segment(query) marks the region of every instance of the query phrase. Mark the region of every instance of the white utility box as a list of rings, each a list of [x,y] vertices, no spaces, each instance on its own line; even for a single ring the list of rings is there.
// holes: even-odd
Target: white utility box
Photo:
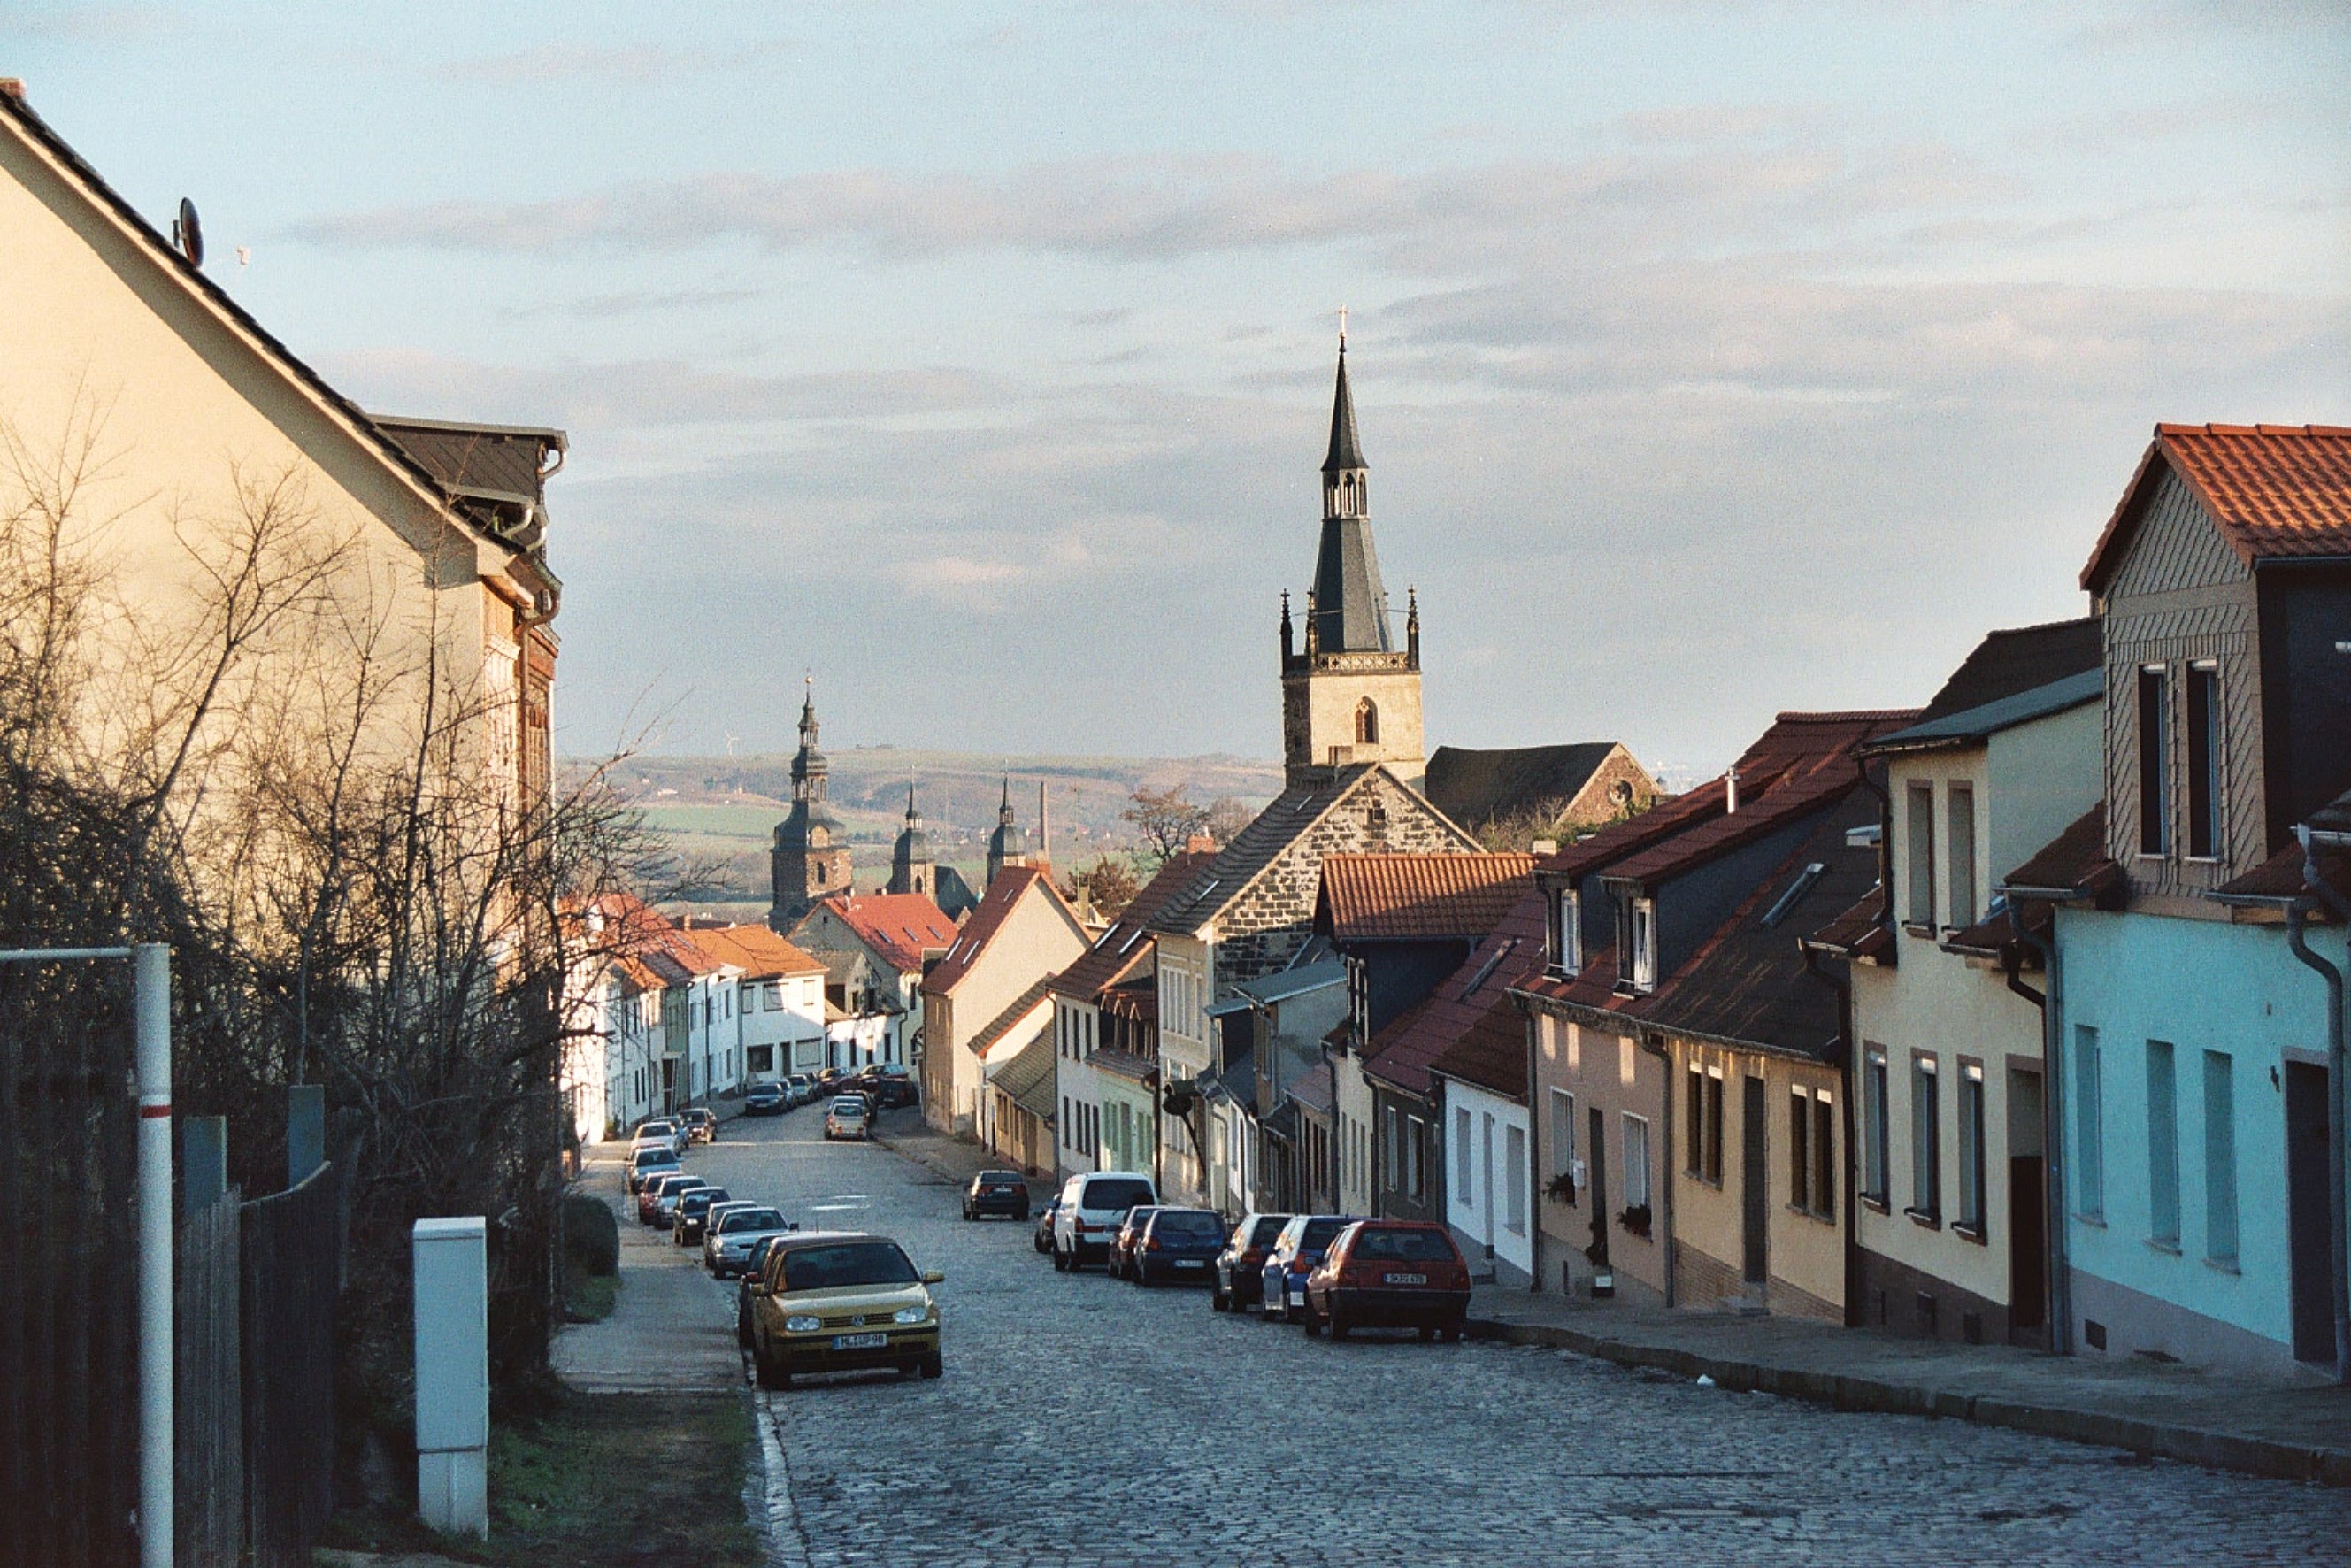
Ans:
[[[416,1416],[420,1515],[428,1525],[445,1533],[487,1537],[486,1450],[488,1426],[486,1227],[481,1216],[417,1220],[413,1228]]]

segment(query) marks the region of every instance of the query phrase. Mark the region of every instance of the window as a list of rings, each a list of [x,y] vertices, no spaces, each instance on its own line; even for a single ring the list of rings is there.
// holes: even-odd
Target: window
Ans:
[[[2075,1179],[2075,1211],[2085,1218],[2104,1222],[2102,1073],[2099,1034],[2095,1026],[2075,1026],[2074,1074],[2075,1148],[2073,1165]]]
[[[1427,1125],[1421,1118],[1415,1116],[1406,1118],[1405,1147],[1407,1181],[1406,1189],[1410,1197],[1416,1199],[1425,1199],[1426,1196],[1426,1146]]]
[[[2173,1046],[2166,1041],[2148,1040],[2146,1049],[2148,1166],[2149,1239],[2158,1246],[2176,1250],[2180,1241],[2180,1201],[2178,1140],[2177,1085]]]
[[[1980,1064],[1962,1062],[1959,1082],[1958,1124],[1960,1159],[1959,1228],[1980,1239],[1986,1232],[1986,1150],[1984,1069]]]
[[[1575,1155],[1575,1103],[1573,1094],[1555,1089],[1549,1092],[1552,1110],[1552,1172],[1554,1176],[1567,1175],[1573,1171]]]
[[[1508,1125],[1505,1132],[1505,1177],[1507,1184],[1505,1228],[1514,1234],[1524,1234],[1527,1228],[1527,1129],[1515,1125]]]
[[[1839,1172],[1834,1153],[1836,1145],[1834,1101],[1823,1093],[1813,1100],[1814,1131],[1813,1145],[1815,1169],[1813,1186],[1813,1212],[1825,1220],[1835,1218]]]
[[[1907,793],[1907,875],[1908,923],[1931,928],[1936,923],[1934,861],[1935,856],[1934,789],[1931,782],[1911,783]]]
[[[1972,785],[1953,783],[1947,789],[1948,845],[1949,895],[1948,925],[1955,928],[1970,925],[1976,920],[1975,822]]]
[[[1719,1186],[1723,1181],[1724,1102],[1724,1080],[1720,1070],[1709,1069],[1705,1079],[1705,1151],[1704,1179]]]
[[[782,985],[780,981],[772,981],[765,984],[761,988],[761,1009],[768,1012],[781,1010],[783,1006]]]
[[[1375,746],[1379,741],[1379,714],[1375,705],[1367,697],[1360,701],[1355,711],[1354,728],[1356,745]]]
[[[1812,1165],[1809,1145],[1811,1127],[1811,1108],[1809,1095],[1802,1089],[1792,1091],[1789,1126],[1790,1206],[1799,1209],[1809,1209]]]
[[[1470,1200],[1473,1180],[1470,1112],[1466,1108],[1457,1109],[1454,1128],[1457,1148],[1456,1201],[1466,1206]]]
[[[1705,1112],[1704,1073],[1701,1065],[1692,1061],[1686,1072],[1686,1171],[1693,1176],[1702,1176],[1704,1170]]]
[[[1631,915],[1631,981],[1635,989],[1646,991],[1653,989],[1656,982],[1656,919],[1654,900],[1643,898],[1633,900]]]
[[[2206,1220],[2205,1257],[2209,1262],[2233,1269],[2238,1260],[2238,1222],[2233,1114],[2232,1058],[2220,1051],[2203,1052],[2203,1094]]]
[[[1646,1208],[1650,1205],[1649,1124],[1646,1119],[1628,1113],[1623,1114],[1623,1191],[1626,1208]]]
[[[1913,1133],[1912,1157],[1912,1203],[1908,1212],[1918,1218],[1939,1220],[1940,1137],[1938,1063],[1933,1055],[1914,1054],[1911,1089]]]
[[[2141,667],[2137,682],[2139,789],[2139,853],[2158,858],[2168,852],[2168,675],[2165,666],[2157,664]]]
[[[1887,1203],[1889,1195],[1888,1155],[1889,1151],[1888,1074],[1886,1051],[1882,1048],[1872,1048],[1865,1052],[1863,1086],[1865,1150],[1864,1195],[1883,1207]]]
[[[1562,888],[1553,895],[1551,905],[1550,947],[1551,969],[1562,977],[1574,977],[1581,968],[1580,899],[1573,888]]]
[[[2216,858],[2221,853],[2222,835],[2220,821],[2220,709],[2217,664],[2208,661],[2189,665],[2187,683],[2187,854],[2199,858]]]
[[[1399,1113],[1394,1106],[1386,1107],[1384,1133],[1383,1165],[1389,1187],[1393,1191],[1398,1186],[1402,1170],[1399,1129]]]

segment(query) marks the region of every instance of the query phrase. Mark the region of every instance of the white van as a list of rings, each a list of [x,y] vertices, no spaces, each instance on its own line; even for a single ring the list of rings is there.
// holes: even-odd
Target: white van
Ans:
[[[1062,1189],[1053,1222],[1053,1260],[1057,1270],[1070,1271],[1106,1259],[1110,1245],[1128,1210],[1135,1207],[1155,1205],[1158,1199],[1151,1178],[1135,1173],[1101,1172],[1071,1176]]]

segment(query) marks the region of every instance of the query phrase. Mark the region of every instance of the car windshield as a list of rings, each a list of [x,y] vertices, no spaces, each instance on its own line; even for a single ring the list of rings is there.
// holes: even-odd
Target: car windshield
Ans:
[[[818,1291],[856,1286],[911,1284],[918,1282],[919,1275],[896,1243],[885,1240],[862,1240],[798,1248],[785,1255],[782,1287],[787,1291]]]
[[[1081,1190],[1079,1207],[1092,1210],[1121,1210],[1152,1203],[1155,1196],[1149,1183],[1134,1178],[1091,1180]]]
[[[676,1163],[675,1157],[667,1148],[645,1148],[638,1151],[635,1156],[635,1165],[641,1169],[660,1166],[674,1166]]]
[[[1220,1217],[1207,1210],[1163,1210],[1154,1218],[1151,1228],[1153,1236],[1189,1240],[1215,1240],[1222,1238],[1222,1224]]]
[[[765,1095],[780,1092],[782,1085],[772,1082],[756,1082],[750,1085],[746,1093],[751,1094]]]
[[[1291,1217],[1284,1215],[1270,1215],[1259,1218],[1252,1232],[1244,1242],[1247,1247],[1270,1248],[1278,1240],[1282,1230]]]
[[[851,1096],[842,1096],[835,1100],[832,1106],[833,1113],[844,1114],[863,1114],[866,1108],[862,1100]]]
[[[1302,1233],[1299,1244],[1301,1250],[1320,1250],[1327,1248],[1331,1242],[1351,1221],[1342,1218],[1324,1218],[1309,1220]]]
[[[1018,1173],[1007,1171],[982,1171],[977,1178],[979,1182],[987,1184],[1017,1184],[1022,1179]]]
[[[779,1212],[773,1208],[751,1208],[730,1212],[721,1218],[719,1228],[721,1234],[762,1230],[781,1230],[786,1223]]]
[[[675,1124],[667,1120],[660,1120],[647,1123],[641,1126],[638,1132],[639,1137],[666,1135],[675,1132]]]
[[[681,1201],[681,1210],[690,1213],[700,1213],[715,1202],[724,1200],[727,1196],[724,1188],[705,1187],[689,1190]]]
[[[1458,1258],[1447,1237],[1432,1230],[1373,1228],[1360,1233],[1351,1249],[1351,1258],[1360,1261],[1453,1262]]]

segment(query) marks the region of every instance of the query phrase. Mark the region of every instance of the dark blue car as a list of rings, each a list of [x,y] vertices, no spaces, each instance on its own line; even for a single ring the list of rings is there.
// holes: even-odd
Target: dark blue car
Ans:
[[[1219,1213],[1209,1209],[1161,1207],[1151,1214],[1134,1245],[1129,1267],[1129,1279],[1141,1287],[1169,1282],[1207,1284],[1213,1281],[1215,1261],[1225,1242],[1227,1228]]]
[[[780,1114],[789,1108],[789,1103],[785,1086],[778,1082],[762,1081],[751,1083],[745,1092],[744,1113],[747,1115]]]
[[[1262,1269],[1261,1320],[1268,1322],[1288,1322],[1293,1311],[1303,1312],[1307,1277],[1342,1230],[1358,1218],[1340,1215],[1300,1215],[1292,1217],[1270,1251]]]

